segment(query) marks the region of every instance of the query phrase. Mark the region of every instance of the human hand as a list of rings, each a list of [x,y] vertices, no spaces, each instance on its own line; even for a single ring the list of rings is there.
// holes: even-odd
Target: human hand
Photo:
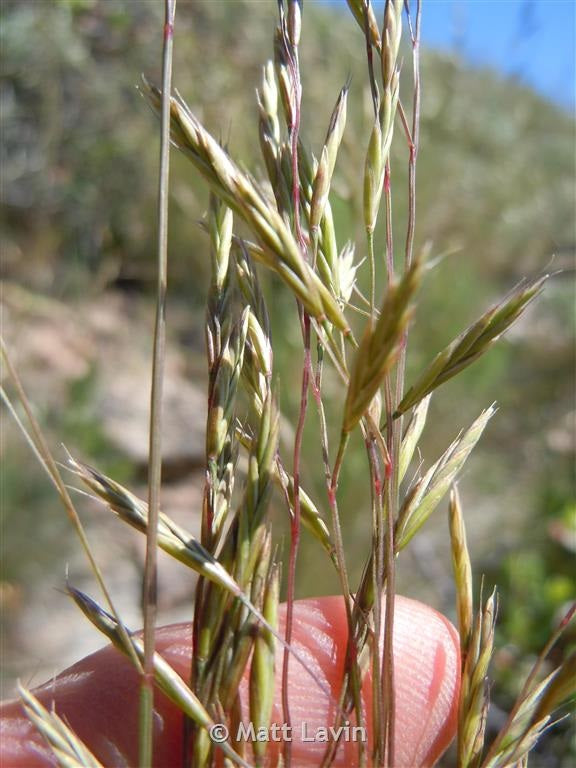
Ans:
[[[398,596],[396,600],[394,632],[394,678],[396,713],[394,768],[413,768],[433,765],[451,741],[455,733],[460,673],[459,642],[457,632],[447,619],[423,604]],[[82,660],[34,692],[44,706],[55,709],[105,766],[137,766],[139,677],[129,661],[111,645]],[[338,696],[343,673],[347,638],[347,625],[343,600],[337,596],[304,600],[295,602],[293,643],[332,690],[334,700],[330,700],[295,660],[291,660],[289,684],[293,765],[299,768],[319,766],[327,743],[318,740],[304,741],[334,723],[334,701]],[[23,712],[20,702],[11,700],[1,707],[0,760],[1,768],[45,768],[56,764],[50,750]],[[182,765],[181,749],[183,729],[182,713],[159,691],[155,699],[154,768],[175,768]],[[179,624],[157,630],[157,649],[184,679],[189,677],[191,637],[190,625]],[[350,767],[356,764],[358,744],[353,740],[341,742],[334,765]],[[280,700],[281,658],[283,650],[279,647],[276,680],[275,722],[283,722]],[[371,701],[370,676],[368,672],[363,687],[364,702]],[[240,689],[242,701],[247,702],[247,687],[245,682]],[[367,706],[367,731],[371,730],[370,710]],[[284,606],[281,606],[280,625],[284,624]]]

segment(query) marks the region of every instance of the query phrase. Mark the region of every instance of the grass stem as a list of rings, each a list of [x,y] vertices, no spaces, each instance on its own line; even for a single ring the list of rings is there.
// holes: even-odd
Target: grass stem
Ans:
[[[157,579],[158,527],[162,465],[162,417],[166,338],[166,316],[168,245],[169,161],[170,149],[170,110],[175,12],[176,0],[165,0],[163,39],[160,151],[158,210],[157,294],[152,363],[152,380],[150,400],[149,461],[148,494],[148,520],[143,591],[144,613],[144,674],[141,686],[141,718],[139,755],[142,768],[152,765],[153,745],[153,692],[156,614],[157,610]]]

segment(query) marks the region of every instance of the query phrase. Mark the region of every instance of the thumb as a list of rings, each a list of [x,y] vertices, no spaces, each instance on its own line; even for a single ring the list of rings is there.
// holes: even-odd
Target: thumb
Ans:
[[[433,765],[455,734],[457,698],[459,687],[459,645],[456,631],[444,617],[423,604],[397,596],[394,631],[396,745],[393,768]],[[44,705],[55,710],[105,766],[137,765],[139,677],[127,659],[111,645],[82,660],[34,692]],[[326,729],[334,724],[346,653],[347,627],[344,603],[339,596],[304,600],[295,602],[293,643],[332,692],[332,697],[315,683],[294,658],[290,661],[289,691],[293,763],[303,767],[320,765],[326,746]],[[25,717],[20,702],[14,701],[3,704],[0,737],[0,764],[5,768],[43,768],[56,765],[53,755],[36,730]],[[175,768],[182,765],[183,718],[181,713],[162,693],[157,692],[155,700],[154,765],[158,768]],[[157,631],[158,650],[185,680],[190,673],[191,628],[187,624],[165,627]],[[350,767],[356,764],[359,734],[343,734],[334,765]],[[275,722],[283,722],[280,698],[281,648],[277,664]],[[371,699],[371,682],[369,673],[362,688],[365,704]],[[367,737],[370,750],[371,712],[367,706]],[[247,702],[247,689],[245,681],[240,690],[242,701]],[[272,745],[280,753],[282,743]]]

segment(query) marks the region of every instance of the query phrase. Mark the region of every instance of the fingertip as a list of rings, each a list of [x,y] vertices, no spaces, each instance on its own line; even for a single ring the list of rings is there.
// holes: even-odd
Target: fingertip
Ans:
[[[396,703],[396,733],[395,768],[433,765],[455,735],[460,672],[458,633],[447,619],[432,609],[416,601],[397,596],[394,629],[394,679]],[[57,712],[106,765],[137,764],[139,677],[127,660],[111,646],[86,658],[35,692],[48,708],[54,703]],[[319,765],[326,748],[325,730],[336,721],[338,700],[346,657],[347,629],[345,606],[342,597],[327,597],[297,601],[294,605],[294,626],[293,643],[314,674],[307,672],[293,656],[290,660],[289,691],[294,761],[301,767]],[[6,768],[45,768],[54,764],[49,751],[23,715],[20,703],[14,702],[3,708],[2,766]],[[159,692],[156,702],[155,765],[164,768],[180,765],[183,721],[181,712]],[[185,680],[190,675],[191,625],[180,624],[162,628],[157,631],[158,650]],[[357,764],[358,748],[357,737],[341,743],[334,766],[352,767]],[[276,699],[274,718],[279,724],[284,722],[281,695],[283,649],[279,647],[276,666]],[[362,686],[365,704],[372,699],[369,673]],[[285,619],[285,606],[281,606],[280,621],[282,629]],[[275,743],[270,751],[278,753],[283,745]],[[370,710],[367,706],[367,724],[370,731]],[[242,700],[248,700],[244,681]]]
[[[395,744],[394,767],[400,768],[434,764],[454,737],[457,721],[457,707],[460,679],[460,658],[458,634],[448,619],[429,607],[417,601],[397,596],[395,602],[394,634]],[[295,758],[313,765],[322,757],[327,744],[322,743],[325,725],[334,724],[346,653],[347,631],[345,608],[342,598],[330,597],[295,602],[294,645],[317,661],[319,677],[330,685],[334,699],[330,701],[314,681],[291,659],[290,702],[294,738],[293,749]],[[352,766],[356,764],[358,753],[357,735],[350,730],[343,733],[344,741],[339,749],[335,765]],[[371,730],[371,676],[369,671],[362,685],[369,734]],[[301,737],[304,732],[308,736],[318,734],[320,740],[304,742]]]
[[[428,606],[417,601],[398,596],[396,603],[394,633],[394,654],[395,666],[394,677],[396,708],[396,743],[395,766],[433,765],[448,746],[455,735],[457,724],[457,710],[460,682],[460,646],[458,632],[447,618]]]

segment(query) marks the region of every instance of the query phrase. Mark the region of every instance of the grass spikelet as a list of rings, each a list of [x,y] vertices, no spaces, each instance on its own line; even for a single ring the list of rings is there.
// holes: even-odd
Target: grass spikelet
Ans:
[[[215,195],[211,195],[209,204],[208,227],[211,247],[210,251],[212,263],[212,285],[208,300],[208,317],[218,317],[221,321],[229,319],[228,309],[229,275],[228,269],[233,230],[233,212],[219,200]]]
[[[416,407],[413,412],[402,441],[400,453],[399,468],[399,481],[403,480],[413,457],[426,423],[428,408],[430,400],[430,396],[426,396]]]
[[[263,728],[267,733],[271,720],[275,688],[275,641],[273,635],[264,630],[259,632],[255,640],[250,677],[250,719],[256,730]],[[274,564],[270,570],[263,601],[263,614],[271,626],[277,627],[278,621],[279,581],[279,568]],[[253,747],[257,767],[264,765],[268,746],[268,740],[262,741],[256,740]]]
[[[397,63],[402,31],[402,24],[401,20],[403,8],[403,3],[398,0],[387,0],[384,13],[383,43],[380,60],[381,59],[382,82],[385,89],[390,87],[398,72],[398,67]]]
[[[258,415],[261,415],[266,400],[270,390],[270,380],[272,372],[272,352],[268,336],[262,327],[256,315],[250,310],[248,314],[248,333],[246,341],[245,359],[248,363],[243,366],[242,371],[248,391],[253,395],[252,403]]]
[[[415,384],[411,386],[397,408],[395,416],[404,413],[427,395],[467,367],[487,352],[501,335],[519,318],[530,303],[542,291],[547,275],[534,280],[521,283],[500,302],[492,307],[463,332],[440,353],[434,359],[421,375]]]
[[[366,157],[364,175],[364,222],[370,244],[378,215],[383,187],[385,170],[393,137],[394,123],[399,97],[399,83],[400,75],[397,62],[402,29],[402,16],[403,4],[402,0],[387,0],[385,8],[383,36],[381,51],[381,62],[383,90],[380,102],[375,104],[377,110]]]
[[[155,683],[184,713],[205,730],[210,728],[214,722],[199,700],[178,674],[163,658],[160,654],[154,653],[153,662]],[[68,590],[70,595],[78,606],[91,622],[124,654],[130,654],[123,636],[119,631],[118,624],[115,619],[90,598],[80,591],[69,586]],[[218,745],[222,750],[235,764],[249,768],[249,764],[240,757],[227,743],[223,743]],[[130,643],[132,648],[142,660],[144,656],[144,648],[141,638],[130,633]]]
[[[262,84],[257,93],[257,101],[259,113],[259,131],[260,147],[270,182],[275,196],[278,209],[281,214],[289,210],[289,192],[282,176],[280,142],[280,126],[278,116],[278,88],[276,82],[273,62],[269,60],[263,68]]]
[[[364,224],[367,231],[371,236],[374,230],[379,209],[385,166],[385,159],[382,152],[382,131],[380,118],[376,117],[369,141],[365,164],[364,179],[364,202],[363,206]]]
[[[368,322],[354,361],[345,405],[342,432],[349,433],[366,413],[385,377],[389,373],[399,354],[405,331],[413,312],[411,301],[419,284],[421,273],[421,266],[416,262],[399,283],[391,285],[387,290],[378,320],[374,323]]]
[[[159,654],[155,654],[155,665],[156,679],[159,685],[170,698],[176,702],[182,699],[185,703],[185,712],[203,727],[209,727],[212,722],[208,714],[180,677],[167,664]],[[73,600],[94,625],[123,653],[128,653],[125,643],[118,631],[118,624],[112,616],[87,595],[74,587],[68,586],[68,591]],[[129,639],[137,654],[141,656],[143,652],[142,640],[129,631]]]
[[[268,313],[257,275],[244,242],[238,240],[235,261],[237,282],[245,302],[249,309],[248,328],[242,373],[245,386],[250,395],[250,401],[259,417],[261,416],[264,404],[270,393],[270,387],[273,368],[273,355],[270,337],[270,327]]]
[[[381,41],[379,27],[370,0],[347,0],[347,3],[353,15],[363,32],[367,27],[370,43],[379,51],[381,48]]]
[[[532,748],[550,721],[551,717],[549,713],[539,719],[533,717],[543,693],[557,676],[559,670],[555,670],[531,691],[521,702],[517,709],[513,718],[507,727],[504,735],[500,737],[499,747],[494,756],[483,763],[484,768],[503,768],[509,765],[514,765],[524,757]]]
[[[540,721],[536,723],[523,733],[523,735],[512,741],[492,760],[486,764],[486,768],[510,768],[528,764],[528,755],[547,728],[554,724],[550,722],[550,716],[547,716]]]
[[[318,275],[326,288],[333,296],[339,299],[342,295],[339,283],[338,268],[338,247],[333,216],[328,194],[323,195],[322,205],[322,215],[319,222],[319,226],[314,229],[312,220],[313,210],[313,200],[316,178],[319,172],[319,164],[317,160],[301,142],[298,149],[298,166],[300,186],[300,199],[303,210],[303,216],[308,228],[308,237],[312,239],[313,255]]]
[[[555,724],[551,720],[554,710],[570,698],[576,697],[576,654],[570,654],[559,667],[555,669],[542,680],[538,681],[545,660],[552,648],[567,628],[576,614],[576,602],[572,604],[540,653],[518,696],[506,723],[490,746],[481,768],[504,768],[527,761],[528,754],[542,734],[549,726]]]
[[[342,139],[346,122],[346,114],[348,87],[346,85],[340,92],[332,114],[324,145],[322,149],[320,159],[314,180],[309,219],[310,233],[314,243],[317,239],[319,226],[325,210],[339,147]]]
[[[22,700],[24,710],[27,716],[45,738],[52,751],[59,768],[103,768],[102,765],[79,738],[55,712],[49,712],[27,687],[18,685],[18,693]]]
[[[288,42],[286,38],[284,25],[282,22],[283,14],[280,13],[281,22],[276,29],[274,40],[274,62],[275,70],[279,87],[280,99],[285,122],[289,133],[292,131],[297,119],[297,98],[296,89],[297,85],[292,78],[290,70],[291,57],[288,48]],[[285,146],[286,152],[284,156],[288,160],[289,148]],[[290,177],[292,173],[287,173],[286,178]]]
[[[467,653],[473,622],[473,593],[472,570],[467,543],[465,526],[459,494],[455,484],[450,491],[449,514],[449,523],[451,542],[452,560],[456,589],[457,613],[461,647],[461,657],[464,663]]]
[[[235,411],[240,377],[244,367],[244,357],[250,317],[247,308],[238,320],[232,302],[233,282],[232,278],[231,253],[233,219],[231,210],[211,193],[208,216],[212,273],[207,305],[205,330],[208,355],[208,401],[206,433],[207,478],[205,483],[202,523],[202,542],[209,550],[216,541],[227,518],[234,485],[234,465],[237,454],[235,435]]]
[[[396,526],[395,542],[397,551],[402,550],[425,522],[448,491],[454,480],[481,436],[487,423],[495,412],[494,406],[482,413],[462,436],[456,439],[445,452],[432,466],[424,476],[415,482],[407,494],[401,508]]]
[[[260,326],[265,337],[269,351],[263,366],[266,371],[271,372],[272,368],[272,351],[270,337],[271,337],[269,317],[266,303],[253,262],[251,260],[243,240],[236,240],[236,274],[238,285],[246,303],[250,307]]]
[[[329,529],[323,517],[316,504],[301,485],[300,490],[300,506],[303,524],[321,544],[330,556],[334,557],[334,548]],[[274,481],[284,492],[287,496],[291,510],[293,510],[294,500],[294,479],[286,470],[281,462],[277,459],[274,470]],[[238,426],[237,433],[239,439],[247,450],[251,452],[252,438]]]
[[[534,714],[534,719],[538,720],[547,714],[553,712],[567,700],[576,695],[576,651],[573,651],[558,669],[556,674],[552,678],[546,688],[542,693],[538,705]]]
[[[494,591],[477,615],[472,630],[463,669],[460,697],[458,737],[458,765],[474,768],[479,765],[483,749],[489,698],[487,679],[488,668],[492,655],[496,614],[496,594]]]
[[[188,532],[176,524],[160,511],[158,531],[159,545],[163,550],[201,575],[236,595],[241,591],[230,575],[206,549]],[[121,519],[142,533],[146,533],[148,524],[148,505],[118,483],[91,467],[70,458],[70,464],[82,481]]]
[[[230,535],[235,543],[235,570],[236,578],[240,584],[248,583],[253,573],[255,550],[253,543],[259,529],[262,525],[271,489],[278,439],[278,411],[271,395],[265,404],[260,422],[260,427],[257,438],[253,443],[249,460],[244,499]]]
[[[222,340],[222,349],[211,371],[208,420],[206,439],[207,443],[207,454],[209,461],[215,461],[222,456],[225,446],[233,431],[234,413],[238,381],[241,374],[250,313],[246,309],[238,323],[231,329],[229,337]]]

